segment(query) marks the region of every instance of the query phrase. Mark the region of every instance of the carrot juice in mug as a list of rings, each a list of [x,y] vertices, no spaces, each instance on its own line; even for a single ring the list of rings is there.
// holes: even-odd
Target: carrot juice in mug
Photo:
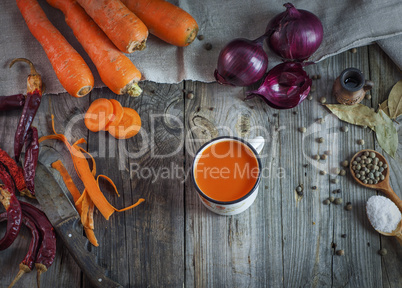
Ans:
[[[219,137],[209,142],[202,147],[197,154],[193,164],[192,177],[198,193],[205,206],[214,212],[224,215],[233,215],[242,212],[250,206],[256,197],[261,173],[261,163],[256,150],[251,144],[243,140],[233,137]]]

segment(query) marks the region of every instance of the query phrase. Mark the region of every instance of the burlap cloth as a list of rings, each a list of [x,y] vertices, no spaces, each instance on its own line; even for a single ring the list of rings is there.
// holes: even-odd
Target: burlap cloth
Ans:
[[[203,41],[196,39],[189,47],[179,48],[165,43],[151,35],[146,49],[128,55],[143,74],[143,79],[163,83],[175,83],[187,80],[210,82],[215,81],[213,75],[220,49],[233,38],[241,37],[254,39],[263,34],[267,24],[272,17],[285,10],[282,2],[271,0],[251,0],[247,1],[233,0],[204,0],[200,1],[182,0],[170,1],[190,13],[198,22],[200,29],[199,35],[204,35]],[[324,27],[324,39],[320,47],[310,60],[319,61],[354,47],[362,46],[381,40],[379,43],[398,66],[402,67],[401,39],[402,31],[402,0],[368,0],[364,1],[342,0],[302,0],[292,2],[297,8],[311,11],[321,19]],[[10,95],[25,92],[28,69],[20,66],[9,69],[8,65],[12,58],[25,57],[33,61],[46,84],[47,93],[56,93],[65,92],[58,80],[41,46],[31,34],[13,0],[2,0],[0,4],[0,41],[1,45],[0,66],[0,95]],[[94,66],[64,21],[63,13],[51,7],[43,0],[38,0],[50,20],[85,59],[94,74],[96,87],[104,87]],[[281,61],[269,53],[269,69]],[[206,50],[204,45],[209,42],[212,46],[212,50]]]

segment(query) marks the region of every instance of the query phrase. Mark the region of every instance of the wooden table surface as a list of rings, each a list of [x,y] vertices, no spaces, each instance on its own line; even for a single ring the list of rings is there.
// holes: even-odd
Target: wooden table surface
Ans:
[[[357,185],[350,176],[319,175],[319,170],[323,167],[328,171],[363,148],[369,148],[382,152],[371,130],[341,122],[317,101],[324,95],[330,103],[337,103],[331,96],[332,83],[344,68],[357,67],[375,83],[371,100],[363,100],[363,104],[376,108],[388,95],[393,84],[402,78],[402,73],[377,45],[358,48],[357,53],[346,52],[307,68],[310,75],[321,75],[321,79],[313,81],[313,98],[290,110],[274,110],[258,99],[243,102],[245,92],[252,88],[241,88],[187,81],[174,85],[140,82],[144,94],[138,98],[114,95],[107,89],[95,89],[89,96],[79,99],[64,94],[44,96],[34,124],[38,128],[40,136],[51,134],[51,114],[55,114],[55,127],[58,132],[66,133],[71,143],[82,137],[89,141],[84,147],[95,156],[98,172],[112,178],[122,196],[117,198],[108,184],[102,185],[102,190],[111,203],[119,208],[127,206],[144,197],[146,201],[135,209],[113,215],[107,222],[97,210],[95,214],[95,234],[99,241],[100,247],[88,247],[96,256],[97,264],[107,269],[109,277],[127,287],[402,287],[402,248],[395,239],[379,235],[369,224],[365,211],[365,203],[369,197],[380,193]],[[202,144],[215,136],[232,135],[249,139],[259,135],[265,137],[266,143],[261,155],[264,171],[258,197],[250,209],[239,215],[228,217],[215,215],[202,205],[188,176],[194,153]],[[142,133],[128,140],[117,140],[107,134],[90,132],[85,128],[82,117],[91,102],[100,97],[117,99],[125,106],[135,108],[142,117]],[[42,277],[42,288],[65,287],[92,287],[58,237],[57,254],[54,263]],[[0,252],[0,288],[7,287],[18,271],[18,265],[25,255],[30,239],[29,232],[24,228],[11,248]],[[12,143],[20,111],[9,111],[0,114],[0,147],[13,155]],[[64,146],[56,141],[46,141],[41,144],[41,162],[61,158],[72,174],[74,169]],[[390,183],[397,194],[402,198],[402,150],[400,145],[395,159],[385,155],[390,165]],[[24,276],[15,287],[35,287],[36,272]],[[343,198],[343,204],[326,206],[321,202],[332,195]],[[315,162],[310,157],[315,154],[322,154],[331,149],[332,154],[327,161]],[[298,197],[294,190],[301,183],[304,187],[304,197]],[[381,257],[377,251],[382,248],[388,249],[387,255]],[[340,126],[349,126],[349,133],[340,133]],[[354,209],[348,212],[343,208],[350,201]],[[303,126],[308,128],[308,133],[302,134],[297,129]],[[313,124],[320,117],[325,118],[325,124]],[[319,144],[314,140],[318,137],[324,137],[326,142]],[[345,250],[344,256],[334,255],[337,249]],[[0,235],[4,235],[5,223],[0,224]],[[365,139],[364,147],[356,144],[358,139]],[[194,95],[193,100],[185,97],[190,90]],[[340,194],[331,194],[335,189],[342,189]],[[401,128],[398,124],[400,143],[402,138]],[[335,178],[340,179],[336,185],[330,181]],[[76,181],[81,191],[83,185]]]

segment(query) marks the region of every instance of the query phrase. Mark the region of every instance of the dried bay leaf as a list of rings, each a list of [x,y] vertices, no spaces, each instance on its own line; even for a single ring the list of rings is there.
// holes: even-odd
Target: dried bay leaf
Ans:
[[[395,119],[399,116],[402,115],[402,80],[400,80],[392,88],[388,98],[388,102],[389,114],[391,119]]]
[[[375,127],[376,137],[379,144],[383,150],[391,156],[394,157],[398,147],[398,134],[393,122],[386,114],[383,110],[379,110],[378,114],[383,120],[383,124],[377,125]]]
[[[364,105],[360,104],[351,105],[335,104],[325,104],[326,107],[341,120],[352,124],[362,126],[366,126],[373,130],[374,130],[377,125],[383,124],[384,121],[382,117],[377,113],[368,107]]]
[[[388,105],[388,100],[386,100],[380,104],[379,105],[379,110],[385,111],[384,112],[387,116],[391,118],[390,115]]]

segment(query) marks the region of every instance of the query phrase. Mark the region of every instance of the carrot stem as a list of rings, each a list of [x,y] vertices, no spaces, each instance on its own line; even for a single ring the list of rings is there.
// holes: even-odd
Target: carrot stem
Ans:
[[[120,95],[126,93],[135,97],[140,95],[142,91],[138,84],[142,76],[140,72],[127,56],[118,49],[116,47],[108,37],[85,11],[75,0],[47,0],[48,3],[55,8],[60,10],[64,13],[66,22],[73,32],[75,36],[95,65],[103,83],[111,90],[115,93]]]
[[[143,50],[146,46],[146,40],[148,36],[148,30],[144,23],[119,0],[76,0],[83,7],[86,12],[98,25],[115,45],[120,50],[125,53],[131,53],[136,50]]]

